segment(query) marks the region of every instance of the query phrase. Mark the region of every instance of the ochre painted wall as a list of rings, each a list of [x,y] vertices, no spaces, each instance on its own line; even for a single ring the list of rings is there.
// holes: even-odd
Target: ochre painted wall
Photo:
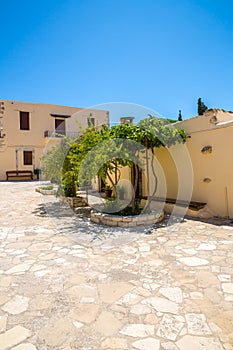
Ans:
[[[67,118],[63,118],[65,121],[67,134],[72,133],[78,133],[83,131],[87,126],[88,117],[90,116],[95,119],[96,125],[109,124],[109,115],[108,111],[70,107],[46,104],[9,101],[1,100],[1,106],[4,106],[4,113],[0,115],[2,117],[0,121],[3,131],[6,135],[4,139],[0,139],[0,180],[6,180],[6,170],[16,170],[16,149],[19,149],[18,154],[18,160],[19,170],[33,170],[33,168],[40,168],[40,162],[41,156],[46,150],[48,148],[59,142],[59,138],[51,137],[45,137],[44,132],[48,131],[52,133],[55,131],[55,117],[51,116],[51,114],[63,115],[70,115],[71,117]],[[30,130],[20,130],[20,111],[29,112],[29,118]],[[34,166],[27,166],[23,165],[23,150],[33,150],[34,158]]]
[[[198,116],[175,124],[175,127],[185,129],[189,137],[185,144],[178,144],[169,148],[163,148],[155,149],[155,168],[158,179],[158,188],[156,193],[156,197],[180,199],[187,201],[191,200],[207,203],[208,208],[212,211],[213,215],[233,218],[233,113],[217,109],[209,110],[202,116]],[[152,172],[150,163],[149,172],[150,195],[152,193],[154,184]],[[212,146],[212,152],[204,154],[201,150],[206,146]],[[144,180],[144,195],[148,195],[147,186],[147,180],[145,175]]]

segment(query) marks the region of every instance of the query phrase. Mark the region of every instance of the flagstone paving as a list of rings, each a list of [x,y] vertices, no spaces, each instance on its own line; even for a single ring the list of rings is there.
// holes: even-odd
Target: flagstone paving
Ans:
[[[157,227],[124,229],[103,227],[90,223],[88,219],[75,216],[73,212],[53,196],[43,196],[35,191],[36,182],[0,182],[0,350],[121,350],[128,349],[151,350],[233,350],[233,227],[228,219],[203,222],[186,219],[180,223],[175,221],[169,226],[161,224]]]

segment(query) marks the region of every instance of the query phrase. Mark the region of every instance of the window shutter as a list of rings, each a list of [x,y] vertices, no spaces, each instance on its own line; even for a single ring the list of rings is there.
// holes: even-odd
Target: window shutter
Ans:
[[[20,130],[30,130],[29,125],[29,112],[26,112],[20,111]]]
[[[24,161],[24,165],[32,165],[32,151],[24,151],[23,153]]]

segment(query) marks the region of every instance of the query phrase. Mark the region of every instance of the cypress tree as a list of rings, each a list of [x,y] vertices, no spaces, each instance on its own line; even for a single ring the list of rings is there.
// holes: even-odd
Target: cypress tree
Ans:
[[[198,106],[198,115],[203,115],[204,113],[208,108],[201,100],[201,98],[198,98],[198,104],[197,102]]]

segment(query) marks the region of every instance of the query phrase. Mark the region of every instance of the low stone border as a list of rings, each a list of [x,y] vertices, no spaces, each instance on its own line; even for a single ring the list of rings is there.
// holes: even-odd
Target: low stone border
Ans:
[[[97,212],[91,212],[90,220],[95,223],[109,226],[128,227],[151,225],[159,222],[163,220],[164,218],[164,212],[162,211],[153,211],[152,213],[148,214],[143,214],[135,216],[123,216],[113,215]]]
[[[47,190],[39,188],[36,188],[35,191],[40,193],[44,195],[55,195],[57,193],[57,189]]]

